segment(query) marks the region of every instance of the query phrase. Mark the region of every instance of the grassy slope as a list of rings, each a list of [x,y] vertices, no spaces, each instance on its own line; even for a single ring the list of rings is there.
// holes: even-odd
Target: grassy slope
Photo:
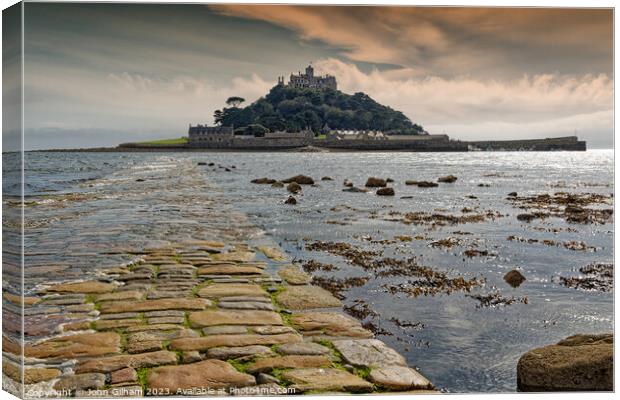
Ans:
[[[185,137],[180,137],[182,138],[166,139],[149,141],[141,142],[137,142],[136,144],[144,146],[168,146],[183,145],[187,144],[189,138]]]

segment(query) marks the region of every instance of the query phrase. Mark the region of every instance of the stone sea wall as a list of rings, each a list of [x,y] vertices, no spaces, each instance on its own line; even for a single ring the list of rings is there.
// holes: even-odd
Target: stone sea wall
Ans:
[[[169,150],[173,151],[207,149],[238,150],[259,151],[296,149],[311,146],[330,150],[367,151],[399,151],[438,152],[465,152],[474,150],[487,151],[586,151],[586,141],[580,141],[576,136],[557,138],[522,140],[472,141],[449,140],[446,138],[430,138],[422,137],[400,138],[387,140],[365,139],[348,139],[343,140],[325,139],[311,139],[300,137],[277,137],[271,138],[237,137],[223,141],[208,141],[182,146],[162,146],[154,147],[144,146],[134,143],[127,143],[119,145],[118,150],[138,151]]]
[[[568,137],[522,140],[509,140],[487,141],[476,141],[468,142],[468,144],[481,150],[494,151],[553,151],[557,150],[572,151],[586,151],[586,142],[578,140],[577,136],[570,136]]]
[[[356,140],[315,140],[313,143],[314,146],[330,149],[363,151],[367,150],[384,151],[399,150],[428,152],[459,152],[468,151],[468,147],[467,142],[442,140],[385,140],[360,139]]]

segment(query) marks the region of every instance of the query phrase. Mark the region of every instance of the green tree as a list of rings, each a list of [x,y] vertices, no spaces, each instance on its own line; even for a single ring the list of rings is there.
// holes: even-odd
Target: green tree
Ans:
[[[215,110],[214,113],[214,118],[215,124],[220,125],[222,124],[223,118],[223,112],[220,110]]]
[[[241,97],[235,96],[231,96],[233,97],[229,97],[226,101],[226,104],[235,108],[237,108],[241,103],[245,102],[245,99]]]

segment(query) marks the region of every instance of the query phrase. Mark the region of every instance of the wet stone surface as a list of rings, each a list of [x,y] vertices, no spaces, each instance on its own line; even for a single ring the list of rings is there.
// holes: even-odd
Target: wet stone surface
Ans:
[[[403,369],[394,382],[387,380],[385,369],[371,375],[357,367],[405,365],[402,358],[378,340],[352,346],[341,339],[374,337],[358,321],[343,314],[340,301],[327,290],[311,284],[313,276],[290,264],[290,256],[275,243],[253,244],[252,233],[258,231],[244,216],[228,210],[224,213],[213,211],[214,201],[207,197],[182,197],[184,188],[204,188],[203,193],[210,192],[202,179],[190,170],[178,175],[178,192],[154,192],[153,196],[160,196],[162,215],[169,215],[155,228],[143,226],[141,242],[128,240],[112,249],[103,241],[96,241],[92,254],[76,253],[75,257],[96,257],[100,250],[108,262],[100,275],[93,268],[72,280],[46,284],[25,300],[25,315],[37,318],[28,324],[25,352],[37,365],[27,367],[24,374],[28,385],[40,384],[86,396],[91,388],[129,395],[195,395],[206,389],[230,391],[243,388],[247,394],[265,395],[262,389],[303,392],[370,392],[374,390],[409,390],[414,379]],[[21,350],[16,339],[6,337],[4,343],[4,352],[15,359]],[[16,363],[7,364],[3,369],[5,378],[13,381],[21,375]],[[19,312],[21,297],[8,294],[4,298],[9,308]],[[140,205],[146,194],[127,192],[124,201]],[[105,226],[112,238],[124,231],[125,226]],[[343,361],[353,365],[351,372],[343,371]],[[113,392],[123,387],[126,392]]]

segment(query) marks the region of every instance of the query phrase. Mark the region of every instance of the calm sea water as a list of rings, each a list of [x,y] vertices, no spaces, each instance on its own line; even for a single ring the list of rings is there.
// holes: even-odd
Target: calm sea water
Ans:
[[[403,283],[407,277],[371,277],[365,285],[343,292],[345,306],[363,300],[377,314],[367,319],[385,332],[379,337],[402,353],[441,389],[452,392],[492,392],[516,390],[516,364],[520,355],[532,348],[552,343],[572,334],[611,331],[613,327],[613,294],[581,291],[560,286],[558,276],[578,276],[578,268],[592,262],[613,262],[613,225],[574,225],[556,217],[525,224],[515,218],[521,211],[505,198],[510,191],[525,195],[560,192],[613,194],[613,150],[584,152],[498,153],[170,153],[26,153],[25,190],[31,204],[26,211],[28,266],[26,288],[32,290],[45,281],[96,275],[98,270],[130,261],[121,251],[123,247],[187,237],[205,229],[194,218],[208,210],[222,213],[218,224],[225,224],[227,209],[247,213],[252,224],[260,228],[250,234],[270,237],[299,261],[312,259],[337,266],[338,270],[313,272],[324,277],[367,276],[367,272],[338,256],[305,250],[306,243],[313,241],[347,242],[362,249],[381,250],[384,257],[403,259],[415,256],[420,264],[457,276],[486,280],[471,293],[484,295],[498,290],[504,297],[527,298],[527,304],[520,302],[498,307],[479,307],[480,303],[463,292],[414,297],[389,293],[384,286]],[[407,224],[395,220],[399,213],[422,211],[459,215],[463,208],[500,213],[502,217],[480,223],[433,227]],[[285,189],[249,183],[251,179],[262,177],[281,179],[298,174],[312,175],[318,184],[304,188],[296,206],[283,205],[288,195]],[[392,178],[396,197],[380,197],[372,193],[342,193],[345,178],[362,187],[369,176]],[[561,247],[507,241],[509,235],[560,242],[576,240],[595,247],[597,251],[576,251]],[[458,176],[458,181],[427,190],[405,185],[405,180],[433,180],[448,173]],[[518,267],[528,279],[515,290],[503,281],[503,274]],[[10,164],[4,161],[4,192],[15,189]],[[430,246],[431,241],[456,237],[461,243],[448,249]],[[470,248],[488,250],[493,256],[467,258],[461,253]],[[408,242],[390,240],[399,234],[422,238]],[[161,235],[158,226],[176,226],[175,234]],[[215,166],[197,166],[198,162],[213,162]],[[395,318],[412,326],[397,326]],[[320,181],[323,176],[332,177],[333,181]]]

